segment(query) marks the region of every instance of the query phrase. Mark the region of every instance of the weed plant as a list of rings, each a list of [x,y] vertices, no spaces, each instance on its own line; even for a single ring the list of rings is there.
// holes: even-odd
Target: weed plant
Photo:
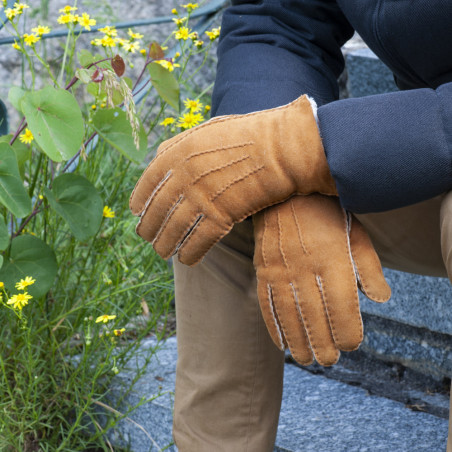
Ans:
[[[13,134],[0,137],[0,323],[0,451],[61,451],[114,450],[107,433],[123,418],[128,417],[136,407],[127,406],[126,398],[145,371],[153,350],[146,357],[144,365],[133,366],[143,337],[153,334],[159,342],[168,334],[166,323],[173,295],[171,270],[134,231],[137,220],[128,211],[128,199],[145,161],[160,141],[202,122],[208,111],[208,86],[196,95],[192,79],[204,64],[212,44],[219,34],[219,28],[207,31],[205,42],[191,29],[190,15],[199,5],[190,3],[172,11],[175,29],[164,43],[149,42],[136,30],[121,32],[112,25],[103,27],[92,39],[90,49],[78,47],[81,31],[96,27],[95,19],[71,4],[59,11],[58,23],[67,28],[67,37],[62,43],[62,53],[49,65],[41,41],[52,31],[45,23],[37,24],[26,33],[20,32],[29,5],[0,0],[5,17],[4,30],[16,38],[13,46],[24,61],[22,79],[9,91],[9,100],[24,117]],[[111,394],[116,374],[130,370],[135,377],[117,393]],[[134,81],[126,76],[133,54],[140,55],[142,70]],[[166,47],[178,45],[178,51],[171,58],[166,55]],[[136,95],[145,93],[146,104],[135,106]],[[181,87],[191,97],[181,99]],[[199,65],[192,67],[192,57],[196,55]],[[38,79],[41,69],[47,75],[43,81]],[[142,399],[140,405],[150,402]]]

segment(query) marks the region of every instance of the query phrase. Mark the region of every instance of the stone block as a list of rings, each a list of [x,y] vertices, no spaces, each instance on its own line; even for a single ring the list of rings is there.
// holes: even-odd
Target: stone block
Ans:
[[[293,366],[286,365],[285,369],[284,392],[275,451],[284,452],[347,452],[351,451],[362,452],[388,451],[393,450],[400,452],[423,451],[445,451],[447,434],[447,421],[426,413],[411,411],[401,403],[381,397],[369,395],[366,390],[320,376],[311,374]]]
[[[370,395],[367,390],[315,374],[290,364],[285,364],[283,400],[274,452],[347,452],[351,451],[368,452],[396,450],[400,452],[445,450],[447,431],[447,420],[427,413],[409,410],[404,404],[383,397]],[[132,452],[158,452],[157,444],[162,449],[171,443],[172,415],[172,394],[174,390],[177,353],[176,338],[170,338],[155,354],[146,373],[137,384],[135,392],[127,397],[125,404],[134,404],[143,397],[150,397],[158,393],[163,394],[139,408],[130,415],[132,422],[124,420],[110,436],[115,446],[128,446]],[[143,356],[155,347],[155,342],[151,339],[142,345]],[[132,372],[118,376],[119,380],[127,380],[135,376]],[[121,384],[118,380],[118,385],[112,388],[112,392],[120,391]],[[166,451],[176,452],[177,448],[172,444]],[[141,366],[140,357],[134,365]]]
[[[348,79],[347,83],[348,93],[348,97],[361,97],[381,93],[397,91],[398,89],[394,81],[392,72],[378,58],[368,47],[348,51],[345,57]]]
[[[392,291],[392,297],[388,302],[381,304],[372,302],[365,297],[361,297],[361,308],[363,312],[394,320],[420,328],[425,328],[432,331],[452,335],[452,287],[448,279],[417,275],[385,269],[384,273]]]

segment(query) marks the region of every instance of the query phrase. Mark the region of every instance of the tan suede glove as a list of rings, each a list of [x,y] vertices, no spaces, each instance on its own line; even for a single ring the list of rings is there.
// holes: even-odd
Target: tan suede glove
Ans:
[[[365,295],[377,303],[390,299],[391,291],[383,275],[379,259],[366,232],[358,220],[342,209],[337,198],[315,194],[307,196],[295,196],[282,203],[264,210],[254,215],[255,247],[254,265],[257,273],[259,302],[266,325],[275,344],[282,350],[288,346],[295,360],[304,365],[310,364],[315,356],[318,363],[325,366],[334,364],[339,358],[339,350],[348,351],[357,349],[364,337],[357,290],[357,284]]]
[[[141,217],[137,227],[137,233],[152,244],[160,256],[167,258],[177,252],[180,262],[190,265],[196,264],[216,242],[229,232],[233,225],[265,207],[283,201],[295,193],[304,194],[315,192],[333,195],[337,194],[335,183],[330,173],[316,123],[309,100],[305,95],[288,105],[245,115],[237,115],[218,117],[162,143],[155,158],[144,172],[131,195],[130,206],[133,213]]]

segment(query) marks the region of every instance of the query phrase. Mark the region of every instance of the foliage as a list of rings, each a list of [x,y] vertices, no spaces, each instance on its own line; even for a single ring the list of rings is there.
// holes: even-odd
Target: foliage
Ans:
[[[135,370],[136,377],[120,396],[114,396],[116,406],[106,410],[113,400],[108,393],[114,375],[130,367],[142,339],[151,332],[159,338],[164,337],[166,317],[172,297],[171,271],[134,232],[134,220],[128,213],[128,197],[149,151],[148,142],[151,135],[155,145],[162,139],[202,122],[208,110],[204,98],[209,87],[194,97],[190,82],[205,62],[212,43],[218,36],[219,28],[209,31],[206,45],[190,27],[190,16],[199,4],[182,4],[181,14],[173,9],[175,30],[164,44],[143,43],[143,35],[130,29],[124,38],[113,25],[103,27],[91,42],[92,49],[78,48],[81,31],[96,27],[95,19],[70,4],[59,11],[58,22],[68,30],[58,68],[44,59],[43,38],[51,32],[49,25],[39,24],[26,33],[19,33],[19,24],[30,6],[17,2],[11,9],[1,0],[7,20],[5,27],[15,38],[14,48],[22,55],[24,63],[22,84],[11,88],[8,99],[23,116],[14,134],[0,137],[0,321],[3,326],[0,333],[0,450],[29,450],[64,451],[87,450],[92,447],[111,448],[106,433],[122,417],[117,411],[123,399],[145,370],[145,366]],[[134,82],[125,75],[132,64],[129,57],[134,54],[141,55],[142,69]],[[138,110],[134,96],[148,90],[146,105]],[[173,58],[165,55],[165,46],[172,41],[180,48]],[[198,66],[189,72],[193,55],[203,55]],[[37,65],[47,73],[47,80],[38,80]],[[189,90],[191,96],[181,103],[181,92]],[[91,102],[81,101],[90,95]]]

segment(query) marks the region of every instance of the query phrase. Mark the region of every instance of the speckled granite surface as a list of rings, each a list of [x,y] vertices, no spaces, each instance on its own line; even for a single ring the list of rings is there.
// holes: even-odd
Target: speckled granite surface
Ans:
[[[371,452],[380,451],[415,452],[419,451],[438,452],[445,450],[447,431],[447,420],[426,413],[412,411],[400,403],[383,397],[371,396],[363,389],[307,372],[290,364],[285,365],[284,394],[275,450],[281,452]],[[133,402],[160,392],[165,394],[140,408],[130,416],[147,431],[148,436],[132,422],[123,422],[115,437],[116,442],[121,434],[134,452],[158,451],[153,441],[162,449],[171,442],[171,425],[172,393],[174,389],[176,356],[176,338],[170,338],[157,353],[148,373],[141,379],[137,386],[137,392],[129,400]],[[172,452],[177,451],[173,445],[166,449]],[[144,347],[152,347],[153,343],[151,339]]]

